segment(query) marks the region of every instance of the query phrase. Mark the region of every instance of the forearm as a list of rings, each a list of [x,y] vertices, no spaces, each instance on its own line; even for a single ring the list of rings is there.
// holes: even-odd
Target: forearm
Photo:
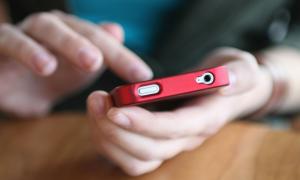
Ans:
[[[294,112],[298,110],[300,110],[300,79],[299,81],[300,75],[300,52],[299,50],[287,47],[276,47],[262,52],[260,57],[264,58],[263,60],[270,62],[284,72],[286,80],[287,89],[283,98],[283,100],[280,106],[276,111],[279,113],[289,113]]]

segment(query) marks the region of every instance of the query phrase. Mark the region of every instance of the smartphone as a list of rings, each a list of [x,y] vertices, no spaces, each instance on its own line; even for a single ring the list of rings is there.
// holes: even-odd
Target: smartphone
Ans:
[[[114,105],[118,107],[134,105],[138,105],[160,101],[166,100],[174,98],[194,95],[202,93],[207,93],[216,90],[217,88],[229,85],[229,80],[227,68],[224,66],[219,66],[213,68],[181,74],[179,75],[167,77],[146,81],[125,85],[119,86],[115,88],[110,92]]]

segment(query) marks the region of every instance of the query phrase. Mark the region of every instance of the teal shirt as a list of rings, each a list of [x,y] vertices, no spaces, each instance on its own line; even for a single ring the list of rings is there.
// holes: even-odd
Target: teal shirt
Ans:
[[[158,36],[156,36],[160,33],[168,26],[170,18],[169,15],[176,11],[182,1],[183,0],[68,0],[69,7],[73,14],[96,23],[105,22],[116,22],[122,25],[125,31],[125,45],[139,54],[146,55],[150,53]]]

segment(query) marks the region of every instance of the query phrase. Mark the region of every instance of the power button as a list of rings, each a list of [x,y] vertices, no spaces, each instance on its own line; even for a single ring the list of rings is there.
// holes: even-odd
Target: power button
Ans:
[[[137,91],[138,91],[138,95],[142,97],[145,96],[157,94],[160,92],[160,86],[157,84],[150,84],[152,85],[148,85],[139,87]]]

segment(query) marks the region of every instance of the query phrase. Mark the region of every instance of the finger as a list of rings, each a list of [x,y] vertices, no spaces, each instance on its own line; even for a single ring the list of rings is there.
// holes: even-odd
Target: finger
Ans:
[[[20,26],[25,32],[42,43],[46,45],[46,46],[62,55],[73,64],[83,70],[92,72],[98,70],[102,64],[103,58],[101,53],[97,47],[96,47],[89,41],[71,29],[61,21],[55,16],[51,14],[47,13],[39,13],[41,14],[34,15],[26,19]]]
[[[255,81],[259,75],[259,67],[256,58],[250,53],[233,48],[220,48],[209,55],[204,61],[203,67],[209,67],[221,65],[225,65],[228,68],[230,77],[230,85],[221,89],[221,95],[230,95],[239,94],[250,90],[255,87],[256,82]]]
[[[137,56],[118,42],[110,35],[106,32],[96,26],[92,24],[78,19],[78,18],[58,12],[55,12],[56,15],[62,19],[62,20],[76,31],[86,37],[98,47],[102,50],[105,58],[105,64],[113,71],[122,78],[131,81],[141,81],[150,79],[152,76],[152,72],[148,66]]]
[[[129,154],[122,150],[116,146],[103,139],[102,140],[100,145],[99,143],[99,147],[100,151],[104,152],[106,156],[107,156],[114,162],[118,165],[127,173],[132,176],[138,176],[143,174],[154,170],[160,166],[162,162],[160,161],[142,161],[135,158]]]
[[[205,137],[187,137],[171,140],[157,139],[145,136],[128,131],[121,128],[111,122],[107,120],[104,120],[97,124],[99,128],[106,139],[134,157],[143,161],[165,160],[171,158],[183,151],[187,149],[191,149],[191,146],[199,145],[199,143],[204,141]]]
[[[98,91],[91,94],[88,99],[88,108],[90,116],[92,116],[97,125],[96,131],[100,131],[110,140],[119,146],[119,147],[128,152],[133,156],[142,160],[151,160],[168,159],[176,155],[187,147],[194,143],[199,141],[199,139],[194,137],[184,138],[177,140],[166,141],[153,139],[129,132],[118,127],[104,118],[104,112],[111,107],[111,103],[109,99],[109,95],[104,92]]]
[[[124,41],[124,31],[122,27],[118,24],[114,23],[101,23],[100,25],[100,29],[101,28],[114,37],[118,42],[123,43]]]
[[[94,91],[87,99],[87,105],[89,116],[95,121],[102,119],[106,114],[109,108],[111,108],[112,105],[109,94],[103,91]]]
[[[9,57],[18,61],[22,63],[28,67],[34,72],[40,75],[46,76],[52,74],[55,70],[57,66],[57,62],[55,57],[45,50],[44,48],[29,37],[24,34],[19,30],[12,26],[7,24],[3,24],[0,28],[0,51],[2,55]]]
[[[100,132],[99,125],[98,127],[99,122],[97,121],[101,121],[105,118],[105,114],[110,107],[110,102],[108,93],[107,93],[103,91],[96,91],[92,93],[91,93],[87,99],[87,110],[89,119],[88,121],[91,131],[91,138],[95,145],[97,145],[101,144],[101,140],[102,136],[99,136]],[[99,154],[104,153],[100,151],[102,149],[99,149]]]
[[[98,151],[103,154],[107,156],[114,162],[120,166],[124,171],[133,176],[137,176],[153,170],[160,166],[161,161],[142,161],[137,159],[131,155],[119,148],[115,145],[104,139],[100,134],[97,121],[101,121],[101,118],[103,118],[103,112],[110,106],[109,101],[109,97],[107,93],[100,91],[92,93],[89,97],[87,101],[88,105],[88,109],[92,127],[93,139],[98,147]]]
[[[137,133],[156,138],[162,138],[171,139],[189,136],[193,136],[201,134],[210,134],[215,133],[217,129],[221,127],[224,124],[231,112],[229,111],[224,111],[216,113],[214,112],[218,109],[222,109],[228,105],[226,101],[218,102],[220,100],[216,99],[205,103],[205,106],[199,106],[199,105],[184,107],[179,109],[175,111],[165,112],[155,112],[153,113],[142,108],[138,107],[112,108],[108,111],[107,116],[111,121],[123,128]]]

